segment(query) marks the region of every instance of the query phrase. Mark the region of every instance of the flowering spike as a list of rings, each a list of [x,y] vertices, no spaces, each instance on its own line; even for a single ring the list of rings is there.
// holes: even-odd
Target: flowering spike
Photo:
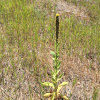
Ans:
[[[56,43],[58,43],[58,39],[59,27],[59,14],[56,14]]]

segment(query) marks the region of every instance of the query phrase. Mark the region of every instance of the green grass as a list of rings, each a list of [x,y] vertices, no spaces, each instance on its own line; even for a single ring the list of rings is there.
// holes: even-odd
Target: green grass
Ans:
[[[99,90],[98,88],[94,88],[92,99],[93,100],[98,100],[98,96]]]
[[[46,57],[47,52],[48,53],[45,48],[49,47],[54,50],[55,36],[55,25],[56,5],[49,1],[45,2],[45,1],[41,2],[41,3],[35,0],[0,0],[0,24],[2,27],[2,29],[0,29],[0,72],[2,76],[0,80],[0,84],[2,85],[6,84],[4,79],[8,77],[15,82],[17,81],[16,86],[16,91],[19,86],[24,82],[25,78],[25,72],[26,68],[29,72],[29,76],[30,75],[38,80],[40,80],[40,76],[44,73],[44,68],[48,70],[49,66],[46,62],[47,58]],[[88,14],[90,18],[90,21],[87,25],[84,19],[84,21],[75,18],[73,14],[70,18],[66,17],[64,17],[65,14],[62,15],[64,16],[60,16],[60,29],[59,40],[60,42],[59,47],[61,55],[63,55],[61,51],[66,51],[67,55],[70,56],[76,56],[82,59],[91,52],[93,56],[92,60],[96,58],[97,61],[100,65],[100,13],[99,8],[100,10],[100,1],[98,0],[94,0],[92,4],[92,2],[85,2],[84,0],[79,2],[80,8],[81,10],[81,6],[82,6],[86,7],[87,11]],[[67,0],[65,1],[73,3],[77,5],[77,1],[75,0]],[[16,98],[18,98],[18,94],[16,95],[16,92],[12,91]],[[29,93],[32,95],[27,98],[31,100],[32,96],[33,96],[31,92]],[[22,70],[22,73],[19,74],[18,70]],[[42,74],[37,75],[37,73],[41,73]],[[52,10],[54,10],[54,13],[52,13]],[[46,76],[45,74],[44,78],[44,80]],[[99,66],[98,69],[100,70]],[[29,88],[30,90],[30,85]],[[6,95],[5,98],[7,97]]]

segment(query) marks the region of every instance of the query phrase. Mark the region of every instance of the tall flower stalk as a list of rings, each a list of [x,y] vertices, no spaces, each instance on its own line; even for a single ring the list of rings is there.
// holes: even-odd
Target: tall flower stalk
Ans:
[[[44,86],[49,86],[53,88],[52,92],[44,94],[44,97],[47,98],[49,99],[47,100],[58,100],[64,98],[62,99],[68,100],[68,98],[60,93],[59,91],[60,91],[62,87],[68,84],[68,82],[64,82],[59,85],[58,84],[58,83],[61,79],[63,77],[63,73],[59,74],[60,70],[60,67],[61,61],[59,61],[59,57],[58,46],[59,48],[58,41],[59,27],[59,14],[56,14],[56,53],[52,51],[51,52],[53,59],[53,64],[54,62],[53,67],[53,71],[51,71],[51,75],[52,83],[48,82],[40,83]]]

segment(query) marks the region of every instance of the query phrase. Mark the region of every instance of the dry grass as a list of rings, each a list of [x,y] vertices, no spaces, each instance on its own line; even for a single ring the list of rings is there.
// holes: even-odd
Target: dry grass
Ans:
[[[60,13],[60,34],[59,38],[60,44],[60,59],[62,63],[61,64],[61,71],[64,72],[64,76],[62,80],[63,81],[68,81],[69,85],[62,89],[62,93],[67,95],[69,98],[71,93],[72,93],[70,100],[92,100],[93,94],[96,89],[100,89],[100,75],[99,44],[99,30],[98,26],[97,29],[93,30],[93,31],[89,31],[90,28],[92,30],[91,26],[88,30],[88,25],[89,25],[91,21],[91,17],[88,13],[86,8],[82,6],[80,11],[80,6],[76,6],[76,5],[71,3],[67,3],[66,0],[32,0],[28,0],[27,3],[26,12],[28,8],[29,14],[30,16],[34,16],[30,14],[35,7],[36,12],[36,16],[34,15],[36,19],[33,20],[35,23],[34,25],[30,20],[28,21],[23,17],[22,21],[29,24],[24,24],[26,25],[25,27],[23,23],[19,25],[19,23],[15,24],[15,20],[13,24],[19,27],[18,29],[14,26],[15,28],[10,27],[13,23],[8,22],[10,23],[5,22],[10,19],[9,15],[7,19],[6,18],[7,12],[3,12],[4,16],[5,14],[5,19],[2,18],[1,22],[0,23],[0,43],[2,43],[2,45],[0,45],[0,100],[44,100],[42,96],[45,92],[50,91],[50,89],[42,87],[39,82],[42,81],[42,82],[47,81],[51,81],[50,78],[50,70],[52,70],[53,62],[52,63],[52,58],[50,54],[50,50],[54,50],[54,44],[55,40],[54,36],[55,30],[55,13]],[[86,26],[87,30],[85,31],[81,29],[86,29],[86,28],[79,29],[79,31],[75,28],[76,24],[73,20],[74,20],[74,18],[79,20],[84,21],[89,24]],[[78,32],[84,36],[84,38],[80,36],[78,40],[77,35],[74,35]],[[76,83],[72,89],[73,82],[76,78],[77,79]],[[100,100],[100,92],[99,90],[97,100]],[[44,15],[48,15],[45,18],[45,22],[42,21]],[[43,16],[38,14],[42,12],[40,11],[43,10]],[[20,36],[16,33],[17,31],[15,30],[19,30]],[[77,27],[81,26],[85,23],[78,25],[77,23]],[[66,23],[67,22],[71,25],[68,27]],[[85,32],[89,33],[89,35],[84,35]],[[95,34],[91,35],[92,32],[94,33],[98,32],[95,36]],[[28,17],[32,20],[33,17]],[[76,42],[72,39],[77,39]],[[70,20],[71,19],[73,15],[75,17]],[[66,19],[67,16],[70,19]],[[22,29],[20,29],[22,24]],[[89,41],[91,42],[89,45]],[[95,46],[93,45],[91,44],[95,44]],[[24,30],[24,32],[21,31]],[[84,31],[84,33],[81,32]],[[73,37],[76,36],[75,38]],[[25,38],[28,37],[27,39]],[[85,53],[82,52],[84,51]]]

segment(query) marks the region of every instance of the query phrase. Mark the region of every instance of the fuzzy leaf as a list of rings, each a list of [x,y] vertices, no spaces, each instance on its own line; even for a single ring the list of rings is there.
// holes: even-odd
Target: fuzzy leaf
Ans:
[[[56,76],[55,72],[52,76],[52,77],[55,81],[56,78]]]
[[[59,93],[60,89],[61,91],[62,86],[60,86],[59,88],[58,86],[57,93]]]
[[[63,72],[62,74],[60,74],[59,78],[58,76],[57,82],[60,81],[64,74]]]
[[[55,98],[55,92],[54,92],[51,98],[51,100],[54,100]]]
[[[55,68],[55,74],[58,75],[60,71],[60,69],[56,70]],[[57,71],[57,72],[56,73],[56,71]]]
[[[66,100],[69,100],[66,96],[62,95],[61,97]]]
[[[62,78],[64,74],[65,73],[61,73],[59,76],[59,78]]]
[[[59,60],[58,65],[60,68],[61,61],[60,62]]]
[[[56,57],[56,54],[52,51],[49,52],[51,53],[53,57]]]
[[[61,79],[62,78],[57,78],[57,82],[59,82]]]
[[[55,62],[55,58],[51,58],[54,60]]]
[[[55,63],[53,66],[54,69],[57,69],[57,67]]]
[[[55,83],[55,72],[53,71],[51,71],[52,79],[53,83]]]
[[[54,88],[54,85],[52,83],[48,82],[44,82],[45,83],[41,83],[43,84],[41,85],[50,86]]]
[[[57,76],[58,78],[58,75],[60,71],[61,70],[57,70],[57,73],[56,71],[52,73],[52,80],[55,81],[56,79]],[[53,81],[53,83],[54,83],[54,82]]]
[[[56,77],[56,73],[55,72],[52,76],[52,77],[55,81]]]
[[[68,85],[68,82],[64,82],[62,83],[57,87]]]
[[[45,98],[49,98],[52,94],[53,93],[47,93],[43,95]]]
[[[52,69],[51,72],[51,74],[54,74],[55,73]]]
[[[56,83],[56,79],[52,78],[52,82],[55,84]]]

